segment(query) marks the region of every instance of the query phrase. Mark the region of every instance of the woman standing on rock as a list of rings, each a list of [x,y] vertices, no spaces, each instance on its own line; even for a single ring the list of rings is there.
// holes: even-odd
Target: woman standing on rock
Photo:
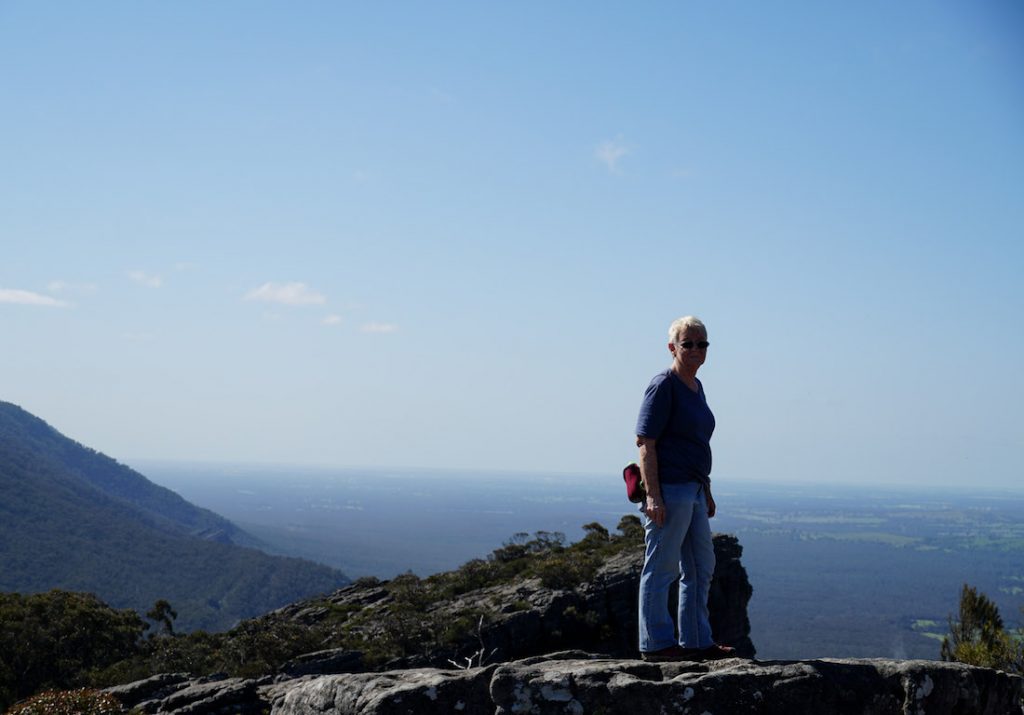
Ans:
[[[639,647],[644,660],[714,659],[734,656],[734,649],[714,643],[709,622],[708,598],[715,562],[709,519],[715,515],[716,506],[710,489],[711,453],[709,442],[716,423],[696,374],[705,361],[709,344],[705,325],[692,315],[675,320],[670,327],[668,348],[673,357],[672,367],[654,376],[644,395],[636,427],[641,474],[647,497],[640,507],[644,514],[646,551],[639,592]],[[669,609],[669,591],[678,578],[678,640]]]

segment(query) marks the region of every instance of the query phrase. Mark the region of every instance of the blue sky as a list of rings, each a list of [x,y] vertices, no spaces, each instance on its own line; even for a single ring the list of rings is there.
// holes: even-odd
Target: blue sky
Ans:
[[[163,459],[575,472],[612,475],[634,456],[631,437],[639,400],[652,374],[668,365],[666,326],[678,315],[696,314],[708,324],[712,346],[701,375],[717,420],[714,479],[1015,486],[1024,472],[1024,292],[1020,278],[1024,264],[1024,6],[1014,2],[566,3],[0,2],[0,399],[20,404],[74,438],[121,460]]]

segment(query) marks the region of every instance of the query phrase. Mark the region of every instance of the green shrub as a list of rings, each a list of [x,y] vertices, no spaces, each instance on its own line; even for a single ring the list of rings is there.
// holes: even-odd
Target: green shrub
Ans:
[[[113,695],[96,690],[81,689],[68,691],[48,691],[34,696],[14,706],[7,711],[7,715],[119,715],[128,712]]]
[[[600,565],[600,559],[581,550],[572,550],[548,557],[537,564],[534,571],[545,587],[556,589],[572,589],[584,582],[592,579]]]
[[[454,619],[448,620],[440,624],[438,645],[445,648],[456,646],[477,638],[480,630],[488,620],[488,614],[484,609],[475,608],[467,610]]]
[[[408,606],[414,610],[422,610],[434,600],[427,583],[411,572],[407,572],[392,579],[385,587],[392,596],[395,602]]]
[[[583,526],[585,533],[584,539],[594,541],[600,544],[604,544],[610,540],[610,536],[608,530],[598,522],[592,522]]]
[[[54,590],[47,593],[28,595],[13,593],[0,593],[0,711],[15,700],[45,689],[63,689],[89,685],[89,675],[140,652],[143,633],[147,627],[135,611],[112,609],[93,595]]]
[[[1006,631],[997,607],[987,596],[964,583],[959,604],[959,618],[955,621],[949,616],[950,635],[943,639],[940,654],[944,661],[955,661],[1017,673],[1024,673],[1024,641]]]
[[[639,517],[634,514],[623,515],[618,524],[617,529],[622,536],[616,537],[627,543],[643,543],[645,535],[644,527]]]
[[[482,559],[473,559],[452,572],[443,573],[430,577],[429,581],[437,587],[440,596],[444,598],[450,598],[485,586],[493,582],[495,574],[499,571],[494,564]]]
[[[246,621],[227,633],[216,653],[213,670],[205,670],[205,672],[223,671],[235,677],[252,678],[271,673],[289,660],[301,654],[319,650],[323,647],[318,630],[299,623],[287,621]]]

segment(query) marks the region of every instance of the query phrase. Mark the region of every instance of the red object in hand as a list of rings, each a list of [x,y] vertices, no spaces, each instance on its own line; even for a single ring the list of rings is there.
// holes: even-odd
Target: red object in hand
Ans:
[[[623,469],[623,476],[626,486],[627,496],[630,502],[639,503],[645,499],[646,495],[642,480],[639,466],[635,463],[630,463]]]

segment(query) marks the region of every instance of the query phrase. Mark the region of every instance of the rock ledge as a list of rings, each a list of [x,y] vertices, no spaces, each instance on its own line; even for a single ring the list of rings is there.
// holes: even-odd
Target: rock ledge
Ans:
[[[1021,715],[1024,711],[1024,677],[958,663],[872,659],[828,659],[804,661],[758,661],[732,659],[708,663],[683,662],[647,663],[639,660],[606,658],[576,651],[571,651],[467,670],[423,668],[382,672],[307,676],[257,687],[254,681],[217,682],[217,697],[211,697],[212,683],[200,695],[189,681],[161,682],[163,699],[140,703],[147,713],[270,713],[274,715],[428,715],[433,713],[562,715],[655,713],[693,715],[748,712],[763,715]]]

